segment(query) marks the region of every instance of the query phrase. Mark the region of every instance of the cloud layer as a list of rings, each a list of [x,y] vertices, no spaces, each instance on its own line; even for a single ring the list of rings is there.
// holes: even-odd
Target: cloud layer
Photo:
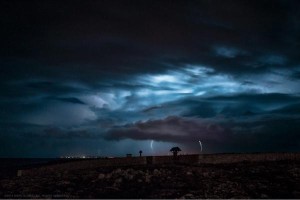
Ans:
[[[221,1],[221,0],[189,2],[177,1],[86,1],[59,2],[45,1],[4,1],[0,3],[1,44],[0,53],[0,127],[3,146],[0,151],[0,156],[56,156],[81,153],[102,155],[107,154],[121,155],[126,151],[137,151],[143,149],[150,154],[166,152],[173,145],[185,146],[186,152],[198,152],[198,139],[204,140],[207,152],[278,151],[299,151],[299,131],[300,57],[298,52],[300,40],[300,6],[298,1]],[[156,143],[154,150],[148,145],[152,140]],[[42,144],[47,144],[45,149]]]

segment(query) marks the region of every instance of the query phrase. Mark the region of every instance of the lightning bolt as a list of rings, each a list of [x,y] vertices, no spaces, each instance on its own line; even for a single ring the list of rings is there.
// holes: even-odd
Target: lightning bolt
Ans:
[[[199,141],[200,147],[201,149],[201,153],[202,151],[202,144],[200,140]]]

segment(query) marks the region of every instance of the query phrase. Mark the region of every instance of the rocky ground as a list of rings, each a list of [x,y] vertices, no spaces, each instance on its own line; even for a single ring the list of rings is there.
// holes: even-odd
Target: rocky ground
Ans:
[[[184,165],[162,165],[119,167],[108,167],[91,170],[78,170],[58,171],[54,173],[41,173],[36,176],[26,176],[6,178],[0,180],[0,197],[5,198],[174,198],[271,198],[300,198],[300,162],[278,161],[270,162],[248,162],[229,164],[221,164],[192,166]]]

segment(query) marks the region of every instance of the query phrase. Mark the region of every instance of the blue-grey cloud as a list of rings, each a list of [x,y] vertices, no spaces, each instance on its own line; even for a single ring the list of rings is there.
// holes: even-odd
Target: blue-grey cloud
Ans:
[[[73,97],[56,97],[58,98],[52,97],[47,98],[50,99],[51,99],[64,102],[77,104],[81,104],[86,105],[85,103],[77,98]]]
[[[300,144],[298,140],[300,127],[298,124],[300,119],[299,116],[296,118],[277,116],[271,116],[257,117],[242,120],[238,119],[217,118],[213,119],[170,117],[160,120],[140,122],[133,124],[129,124],[122,127],[115,128],[108,132],[107,139],[112,140],[120,140],[129,138],[136,140],[152,140],[173,142],[178,143],[188,148],[192,151],[197,152],[198,148],[197,142],[200,140],[206,145],[206,152],[256,152],[261,151],[265,152],[276,151],[296,151],[300,146]]]
[[[63,139],[79,140],[74,143],[69,141],[67,147],[75,151],[72,145],[77,146],[83,138],[95,138],[105,146],[116,144],[114,140],[107,140],[107,133],[111,138],[116,138],[123,148],[133,148],[134,140],[146,146],[151,138],[167,142],[189,141],[198,135],[196,129],[208,131],[202,127],[202,122],[215,124],[226,129],[226,137],[232,137],[241,142],[247,140],[247,150],[255,149],[256,143],[263,147],[273,130],[276,136],[269,146],[269,150],[276,150],[280,137],[284,143],[286,150],[299,149],[296,143],[291,141],[290,148],[287,140],[297,140],[300,81],[299,71],[300,13],[299,1],[223,1],[219,0],[207,1],[172,2],[164,1],[155,2],[151,1],[102,1],[69,2],[29,1],[0,1],[1,46],[0,51],[0,125],[7,136],[2,135],[2,141],[10,141],[0,151],[3,156],[24,138],[32,139],[35,146],[28,145],[21,150],[16,150],[14,155],[36,155],[35,151],[42,148],[37,143],[51,138],[51,147],[57,148],[56,156],[68,150],[63,147]],[[161,127],[168,123],[171,129],[181,130],[195,127],[187,135],[172,137],[168,140],[168,131],[162,136]],[[228,147],[219,149],[243,150],[243,146],[228,142]],[[217,145],[211,142],[212,151],[217,151]],[[154,134],[148,133],[152,125]],[[18,130],[13,125],[23,127]],[[124,138],[131,138],[130,142]]]

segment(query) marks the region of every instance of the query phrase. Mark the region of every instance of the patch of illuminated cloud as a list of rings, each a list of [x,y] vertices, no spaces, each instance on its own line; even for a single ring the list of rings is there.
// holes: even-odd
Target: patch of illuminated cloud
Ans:
[[[198,76],[207,77],[207,75],[214,72],[215,71],[214,69],[202,66],[186,65],[186,68],[185,66],[184,71],[188,72],[190,75],[194,76]]]
[[[213,48],[213,49],[216,55],[219,56],[227,58],[234,58],[238,56],[239,55],[245,54],[245,52],[238,49],[232,47],[218,46],[216,47]]]
[[[266,55],[268,56],[264,56],[259,59],[260,61],[260,62],[271,65],[284,65],[287,61],[287,60],[284,56],[280,55]]]
[[[193,65],[185,65],[181,69],[173,70],[168,70],[163,73],[157,74],[141,74],[132,78],[130,81],[133,87],[122,87],[122,85],[117,85],[107,88],[102,88],[103,92],[98,92],[92,95],[86,95],[80,99],[92,107],[100,108],[96,116],[108,117],[112,116],[118,117],[119,121],[124,118],[126,122],[130,123],[140,119],[148,119],[149,117],[155,119],[164,117],[170,114],[174,114],[174,110],[166,108],[163,112],[154,110],[140,115],[136,114],[143,111],[142,110],[161,105],[167,105],[172,102],[189,98],[204,98],[217,96],[236,95],[244,93],[253,94],[278,93],[292,93],[299,90],[297,85],[300,83],[291,80],[287,80],[290,75],[290,71],[273,71],[272,73],[247,75],[238,77],[235,77],[228,74],[220,73],[212,68],[208,67]],[[179,109],[177,115],[184,109]],[[112,113],[119,113],[116,116]],[[127,116],[133,116],[129,119]]]
[[[163,74],[151,74],[141,75],[132,81],[137,83],[140,87],[133,90],[124,98],[120,97],[117,101],[115,97],[114,99],[117,102],[123,101],[125,107],[121,106],[119,108],[127,110],[134,110],[140,107],[144,107],[156,105],[181,99],[181,98],[197,96],[211,96],[228,94],[241,93],[254,90],[255,86],[242,84],[229,75],[217,73],[214,69],[208,67],[191,65],[188,65],[183,68],[178,70],[171,70],[167,71]]]
[[[71,104],[56,102],[58,103],[48,103],[43,105],[43,107],[38,110],[31,113],[25,115],[21,117],[21,121],[25,122],[26,123],[40,125],[50,125],[71,126],[76,126],[84,123],[90,120],[94,120],[98,119],[94,112],[89,109],[88,106],[84,105],[76,104]]]
[[[205,94],[207,92],[205,91],[200,91],[194,94],[197,96],[201,96]]]
[[[150,76],[149,78],[155,83],[162,83],[166,82],[175,83],[178,81],[176,77],[171,75],[158,75],[154,76]]]
[[[101,108],[108,104],[109,103],[100,97],[101,96],[95,95],[85,95],[87,96],[82,96],[81,99],[86,103],[91,106],[98,108]]]
[[[299,87],[300,81],[291,79],[288,77],[292,77],[293,71],[282,69],[273,69],[275,70],[270,70],[268,73],[247,75],[247,77],[243,76],[239,77],[245,81],[247,81],[252,84],[247,84],[243,86],[246,90],[247,91],[251,91],[251,89],[255,89],[258,93],[273,93],[292,94],[299,93],[300,91]]]

